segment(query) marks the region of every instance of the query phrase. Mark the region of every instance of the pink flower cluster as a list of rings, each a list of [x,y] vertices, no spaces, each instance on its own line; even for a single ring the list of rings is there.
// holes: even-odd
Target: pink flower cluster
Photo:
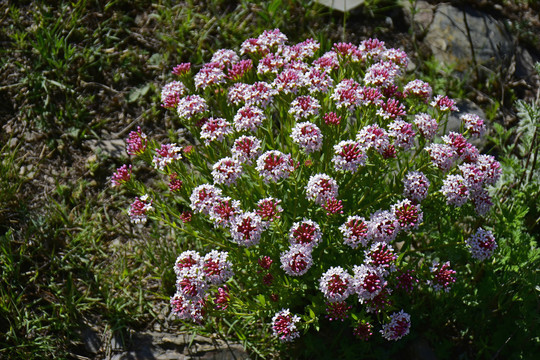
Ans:
[[[205,310],[209,295],[208,291],[211,286],[221,285],[228,281],[233,275],[232,264],[228,259],[228,253],[213,250],[203,257],[196,251],[189,250],[184,252],[178,256],[174,266],[174,270],[177,277],[176,284],[177,291],[171,299],[172,312],[179,318],[185,320],[189,320],[200,323],[204,320]],[[229,297],[226,286],[218,289],[218,295],[215,301],[221,308],[226,308]]]

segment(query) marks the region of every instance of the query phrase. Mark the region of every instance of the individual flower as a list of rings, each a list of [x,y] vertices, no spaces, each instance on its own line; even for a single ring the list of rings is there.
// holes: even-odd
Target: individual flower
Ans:
[[[228,186],[236,183],[237,179],[242,176],[243,172],[242,164],[235,158],[228,157],[224,157],[217,162],[213,166],[212,174],[214,183],[219,184],[223,184]]]
[[[175,262],[174,269],[176,276],[179,277],[185,272],[189,272],[190,269],[194,268],[199,266],[201,258],[199,252],[191,250],[188,250],[181,253],[177,258]]]
[[[338,186],[336,180],[325,174],[317,174],[311,176],[306,187],[306,198],[311,201],[314,201],[316,204],[323,205],[328,199],[337,198],[338,194]]]
[[[377,110],[377,115],[381,117],[385,120],[392,119],[392,120],[397,119],[401,116],[406,114],[404,105],[400,103],[397,99],[390,98],[386,102],[382,102]]]
[[[289,342],[300,336],[300,334],[296,326],[297,323],[301,320],[299,316],[291,314],[289,309],[282,309],[273,316],[272,321],[272,325],[273,335],[280,339],[283,342]]]
[[[205,277],[208,282],[215,285],[220,285],[224,283],[230,279],[233,275],[232,264],[228,259],[228,253],[222,251],[212,250],[210,253],[206,254],[204,258],[201,261],[201,267]]]
[[[428,140],[432,140],[436,134],[438,130],[438,124],[436,120],[429,115],[425,113],[422,113],[415,115],[414,123],[423,137]]]
[[[338,171],[349,171],[355,173],[359,166],[365,166],[366,156],[362,148],[358,142],[351,140],[345,140],[334,146],[334,156],[331,161],[334,163],[334,168]]]
[[[211,62],[204,65],[199,72],[195,75],[194,79],[195,87],[203,90],[209,87],[209,86],[221,84],[226,81],[226,76],[223,70],[223,65],[215,62]]]
[[[264,114],[263,110],[254,106],[245,106],[239,109],[233,120],[234,128],[238,131],[249,131],[254,132],[262,125],[266,118]]]
[[[161,148],[155,149],[156,155],[155,154],[152,161],[154,168],[164,171],[165,167],[172,163],[173,161],[181,159],[181,152],[182,148],[177,146],[175,142],[171,144],[162,144]]]
[[[148,193],[140,197],[136,197],[136,200],[130,205],[129,215],[132,223],[139,225],[144,225],[147,220],[147,213],[153,209],[152,204],[152,200],[150,199]]]
[[[174,67],[172,71],[172,74],[179,76],[181,76],[185,75],[189,73],[191,68],[191,63],[181,63]]]
[[[203,322],[205,313],[204,308],[206,304],[205,299],[198,299],[194,300],[186,298],[181,292],[177,292],[170,300],[171,305],[173,314],[182,320],[189,320],[200,324]]]
[[[119,168],[118,167],[116,171],[113,175],[111,179],[111,185],[112,187],[116,187],[121,185],[126,182],[127,182],[131,179],[132,171],[132,167],[130,164],[129,167],[125,164]]]
[[[298,120],[308,118],[308,117],[317,115],[320,107],[319,101],[311,96],[300,96],[293,100],[290,106],[288,113],[294,116]]]
[[[414,139],[415,133],[413,129],[411,124],[399,119],[397,119],[388,125],[389,132],[389,136],[394,139],[394,145],[402,148],[406,150],[410,149],[414,144]]]
[[[447,204],[452,205],[459,207],[466,203],[468,199],[469,194],[469,190],[464,179],[461,175],[448,175],[443,181],[443,185],[441,188],[441,192],[446,198]]]
[[[375,267],[381,269],[384,275],[385,275],[389,272],[395,271],[395,261],[397,257],[392,246],[382,242],[378,242],[371,245],[370,249],[364,251],[365,260],[365,264],[369,266]]]
[[[416,171],[409,171],[405,176],[403,180],[404,185],[404,189],[403,196],[416,202],[420,202],[426,198],[428,194],[428,190],[430,185],[430,181],[427,178],[422,172]]]
[[[368,231],[366,222],[364,218],[359,216],[349,216],[344,224],[339,227],[339,229],[343,235],[343,242],[347,245],[354,249],[358,248],[358,245],[367,246],[368,238]]]
[[[217,200],[222,198],[222,191],[214,186],[209,184],[203,184],[196,187],[192,192],[190,198],[191,206],[192,210],[196,213],[201,213],[209,215],[214,205]]]
[[[437,95],[430,104],[432,106],[440,111],[444,112],[451,111],[459,111],[459,110],[455,104],[455,101],[447,97],[448,96]]]
[[[432,89],[429,83],[423,81],[418,79],[414,79],[404,86],[404,94],[407,98],[413,96],[422,100],[427,103],[432,95]]]
[[[321,131],[315,124],[308,122],[303,122],[296,124],[291,133],[291,137],[294,143],[298,144],[306,153],[309,153],[320,150],[322,146],[323,136]]]
[[[341,302],[348,298],[354,291],[351,275],[344,270],[343,268],[338,266],[339,267],[332,267],[323,274],[319,281],[319,288],[329,302]]]
[[[352,111],[358,104],[358,90],[360,85],[355,81],[351,79],[344,79],[335,86],[331,98],[335,104],[338,109],[345,108]]]
[[[380,293],[387,283],[384,278],[384,274],[382,270],[376,267],[363,265],[357,266],[356,264],[353,268],[353,284],[354,292],[358,295],[360,303],[362,303],[366,300],[372,299]]]
[[[177,111],[180,118],[188,120],[192,119],[195,115],[200,115],[208,111],[208,106],[205,100],[201,97],[197,95],[189,95],[179,100],[177,108]]]
[[[484,121],[481,117],[476,114],[471,113],[467,113],[460,116],[460,120],[462,121],[465,126],[465,128],[472,137],[480,138],[483,135],[486,129]]]
[[[389,140],[389,136],[387,132],[376,124],[372,125],[369,125],[361,129],[358,133],[356,137],[357,141],[362,147],[366,151],[371,148],[372,148],[379,153],[382,154],[389,148],[390,144]]]
[[[232,129],[231,124],[222,118],[209,118],[204,124],[201,129],[200,138],[204,140],[204,141],[207,146],[216,141],[220,142],[224,140],[225,136],[229,135],[233,133]]]
[[[186,93],[186,89],[182,82],[174,81],[167,84],[162,88],[161,95],[161,100],[163,108],[173,108],[177,107],[181,97]]]
[[[292,246],[297,244],[305,246],[311,249],[317,246],[321,241],[322,237],[322,233],[320,229],[319,225],[311,220],[305,218],[300,222],[295,222],[289,231],[289,241]]]
[[[479,227],[475,233],[465,241],[473,258],[477,259],[482,261],[492,256],[494,252],[498,246],[494,236],[492,232]]]
[[[330,321],[334,321],[338,320],[343,321],[349,316],[348,314],[352,306],[348,305],[346,301],[338,301],[334,302],[326,302],[326,309],[327,315],[324,316]]]
[[[287,178],[294,170],[293,162],[289,154],[283,154],[282,152],[275,150],[271,150],[262,154],[257,160],[257,164],[256,168],[265,183],[273,182],[277,182],[282,179]]]
[[[228,197],[224,197],[215,199],[209,214],[211,219],[216,226],[221,226],[227,228],[231,226],[234,222],[236,218],[242,211],[238,200],[233,200]]]
[[[313,263],[311,248],[300,244],[290,245],[290,249],[282,253],[280,257],[281,264],[281,268],[285,271],[285,273],[291,276],[300,276],[305,274],[311,267]]]
[[[391,340],[397,341],[409,333],[411,322],[410,315],[401,310],[399,313],[393,313],[390,317],[390,322],[383,324],[382,329],[380,332],[385,339],[390,341]]]
[[[240,163],[251,164],[255,158],[258,158],[260,154],[261,144],[260,140],[252,136],[246,136],[244,135],[236,139],[231,150],[233,158],[236,158]]]
[[[452,146],[445,144],[439,144],[433,143],[428,146],[424,148],[430,156],[433,164],[437,167],[444,172],[448,172],[458,158],[458,154],[454,150]]]
[[[417,229],[423,220],[423,213],[420,208],[420,204],[414,204],[410,199],[405,199],[391,206],[391,210],[398,222],[402,230]]]
[[[267,197],[258,201],[256,213],[260,216],[263,222],[271,222],[275,220],[280,218],[280,213],[284,211],[280,204],[282,200],[275,199],[271,197]]]
[[[182,188],[183,184],[182,180],[179,179],[177,173],[171,173],[169,176],[169,190],[172,192],[176,192],[180,190]]]
[[[435,291],[439,291],[444,290],[445,292],[449,292],[451,286],[456,280],[455,276],[456,272],[450,268],[450,262],[448,261],[442,265],[434,260],[432,266],[430,269],[432,277],[432,280],[428,280],[428,285],[431,285]]]
[[[131,131],[127,140],[126,141],[126,152],[130,155],[140,155],[146,150],[147,146],[147,134],[143,133],[140,127],[138,127],[137,131]]]
[[[398,220],[395,215],[391,212],[386,210],[379,210],[371,215],[370,219],[367,223],[368,231],[368,238],[376,242],[384,242],[389,243],[395,239],[400,229],[400,225]]]
[[[261,217],[254,212],[245,212],[237,215],[231,225],[230,230],[233,241],[242,246],[250,247],[258,244],[264,229]]]

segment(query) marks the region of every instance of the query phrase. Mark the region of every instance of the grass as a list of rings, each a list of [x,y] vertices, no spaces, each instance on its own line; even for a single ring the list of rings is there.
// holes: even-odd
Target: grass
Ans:
[[[312,36],[327,44],[342,40],[357,42],[358,36],[342,28],[344,18],[310,1],[227,1],[104,1],[80,0],[76,1],[1,3],[0,10],[2,48],[0,52],[0,119],[4,126],[0,138],[0,206],[0,333],[0,358],[15,359],[93,357],[106,355],[108,345],[104,343],[98,355],[86,348],[81,337],[82,328],[92,327],[109,336],[126,334],[127,329],[145,329],[158,318],[174,288],[174,275],[170,266],[179,252],[186,248],[185,239],[156,225],[148,231],[141,231],[127,224],[125,210],[129,194],[116,194],[108,187],[108,176],[126,160],[103,153],[93,153],[86,144],[88,140],[125,138],[129,130],[140,124],[154,136],[168,137],[167,130],[160,125],[162,120],[170,127],[175,123],[159,108],[159,89],[169,78],[170,69],[180,62],[204,63],[218,48],[237,48],[246,37],[255,36],[266,29],[279,27],[292,42]],[[500,295],[500,314],[517,318],[520,323],[509,345],[501,349],[534,349],[534,319],[522,316],[537,309],[534,299],[537,270],[527,249],[539,247],[527,233],[538,234],[538,201],[527,195],[537,187],[531,161],[524,163],[524,156],[533,157],[539,145],[528,138],[528,153],[512,152],[514,137],[498,141],[497,151],[507,157],[508,178],[499,193],[502,199],[515,199],[512,205],[502,205],[497,212],[502,224],[513,224],[508,230],[508,252],[498,285],[510,292]],[[262,328],[254,330],[235,324],[216,324],[230,337],[242,340],[251,353],[267,356],[275,351],[260,345],[270,342]],[[426,62],[422,77],[435,84],[434,88],[464,97],[463,85],[454,78],[441,76],[444,71],[437,63]],[[384,26],[384,11],[371,8],[357,10],[365,18],[359,26],[376,29],[374,35],[393,37]],[[519,168],[532,168],[520,182]],[[486,335],[489,329],[479,328],[470,333]],[[485,353],[495,352],[493,343],[487,342]],[[190,328],[164,323],[175,331]],[[528,337],[531,341],[512,342],[517,336]],[[518,310],[509,310],[512,301],[519,301]],[[530,33],[520,28],[524,37],[532,41]],[[350,16],[347,26],[354,27]]]

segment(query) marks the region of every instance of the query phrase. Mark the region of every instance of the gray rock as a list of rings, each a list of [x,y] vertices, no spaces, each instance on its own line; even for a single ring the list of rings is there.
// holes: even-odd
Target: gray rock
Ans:
[[[502,66],[508,65],[512,58],[515,48],[514,44],[503,23],[486,14],[470,9],[462,10],[448,4],[441,4],[437,6],[423,42],[431,48],[436,59],[446,64],[456,64],[456,70],[464,72],[472,65],[482,65],[492,69]]]
[[[111,140],[89,140],[85,143],[94,153],[106,156],[112,158],[119,158],[127,156],[126,150],[126,145],[124,140],[120,139],[115,139]]]
[[[92,329],[89,325],[83,325],[81,328],[81,338],[84,344],[85,348],[89,353],[96,354],[98,353],[101,347],[102,343],[100,338],[96,330]]]

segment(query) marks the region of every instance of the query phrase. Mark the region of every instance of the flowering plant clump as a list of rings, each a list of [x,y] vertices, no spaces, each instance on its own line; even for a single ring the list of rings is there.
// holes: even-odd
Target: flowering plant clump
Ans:
[[[463,114],[461,132],[445,132],[449,112],[458,111],[454,101],[443,94],[434,94],[429,84],[417,79],[406,81],[407,54],[372,38],[355,45],[338,42],[326,53],[314,39],[288,46],[286,36],[276,29],[245,41],[238,52],[226,48],[215,53],[210,62],[199,67],[181,63],[171,71],[176,79],[162,87],[162,107],[177,113],[177,127],[190,130],[192,143],[188,145],[172,135],[170,143],[158,144],[139,129],[128,136],[127,153],[152,168],[158,180],[151,189],[136,179],[136,163],[120,167],[110,180],[115,188],[123,186],[135,192],[129,215],[132,222],[142,227],[150,221],[169,226],[184,236],[193,248],[180,253],[173,268],[177,278],[176,292],[171,298],[172,311],[182,320],[205,323],[231,316],[244,318],[247,323],[264,321],[273,335],[282,342],[292,342],[311,327],[317,329],[326,322],[337,320],[361,341],[369,341],[374,333],[387,340],[398,340],[414,330],[415,297],[429,292],[443,297],[457,283],[464,281],[466,262],[488,261],[498,249],[495,237],[487,228],[487,217],[492,204],[487,187],[497,181],[501,173],[500,165],[491,155],[483,155],[468,141],[485,133],[484,121],[476,115]]]

